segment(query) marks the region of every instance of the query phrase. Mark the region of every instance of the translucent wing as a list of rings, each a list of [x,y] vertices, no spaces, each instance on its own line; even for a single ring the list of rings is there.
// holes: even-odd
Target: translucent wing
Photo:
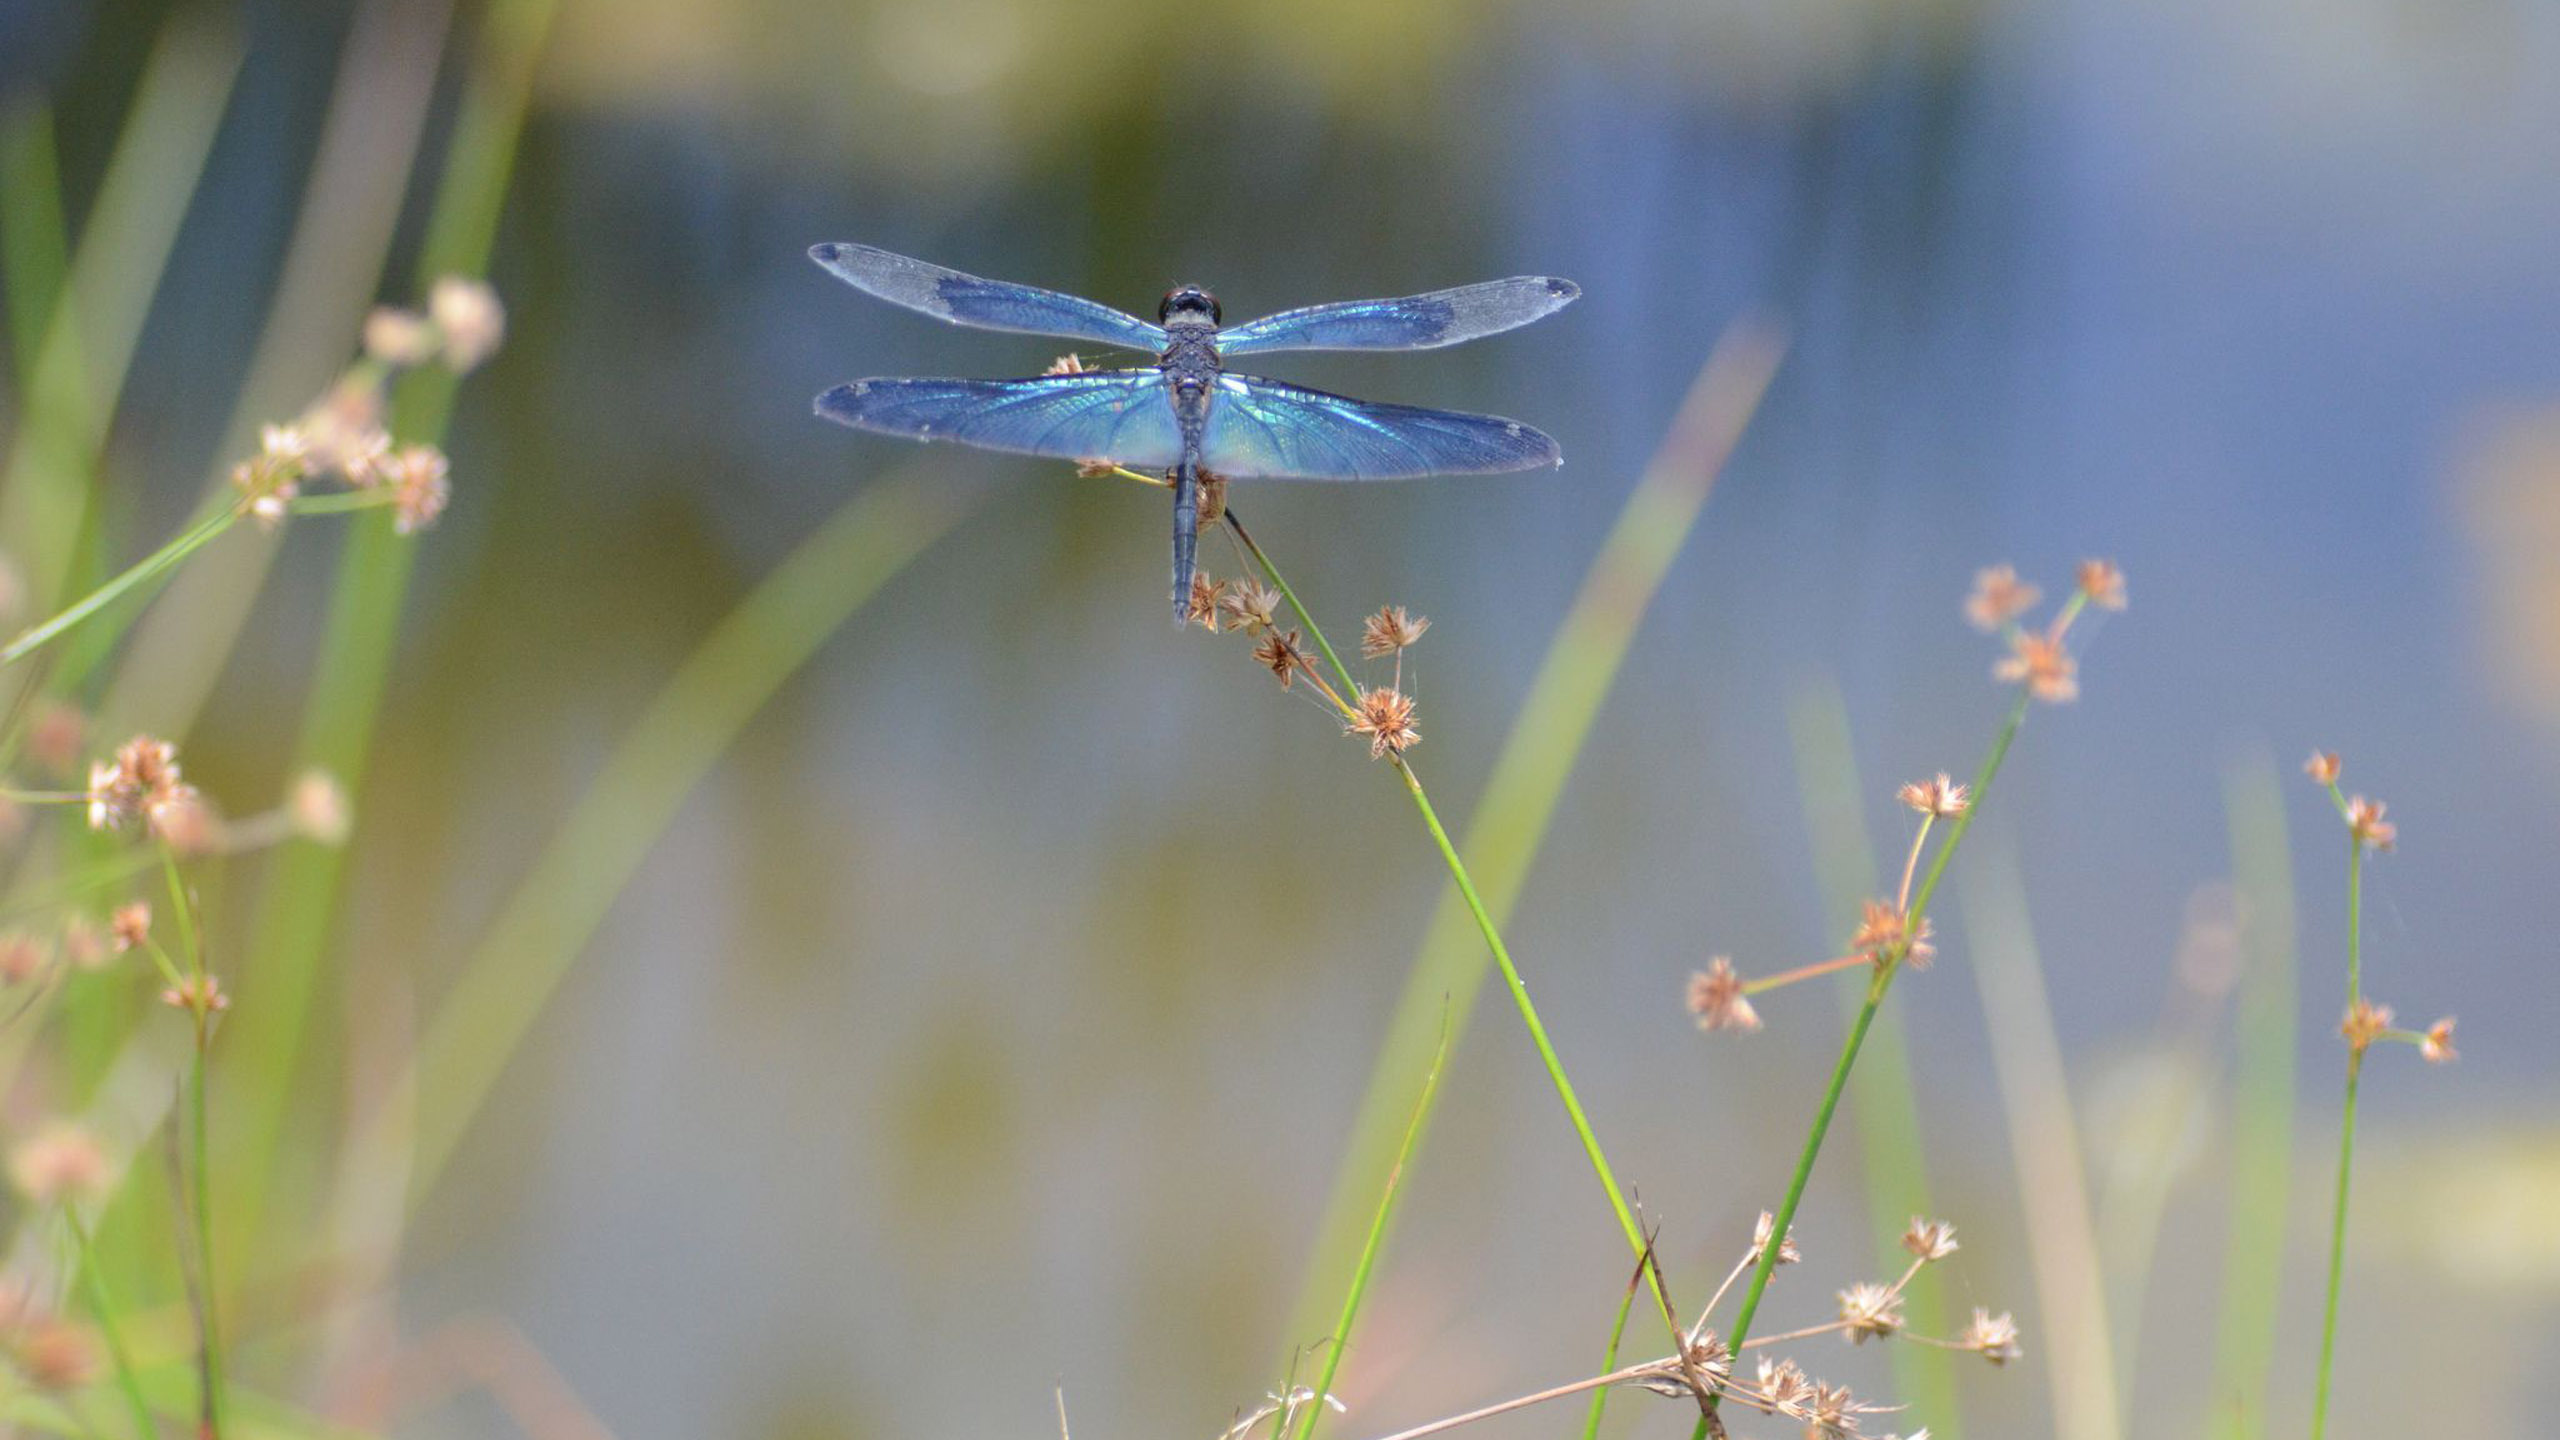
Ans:
[[[1073,460],[1110,459],[1132,468],[1159,470],[1176,464],[1182,451],[1179,431],[1158,370],[1093,371],[1013,380],[927,379],[866,379],[835,387],[816,398],[816,414],[856,428],[922,440],[948,440],[992,450]]]
[[[1203,465],[1222,476],[1359,480],[1403,478],[1426,475],[1517,471],[1561,464],[1560,448],[1551,437],[1519,422],[1497,417],[1356,400],[1260,378],[1226,375],[1220,378],[1203,443]]]
[[[1149,352],[1162,352],[1168,340],[1163,328],[1097,302],[1030,286],[983,279],[868,246],[846,243],[814,245],[809,253],[816,262],[865,293],[954,324],[983,329],[1074,338]]]
[[[1403,298],[1339,302],[1281,312],[1222,331],[1217,342],[1222,355],[1288,350],[1428,349],[1450,345],[1515,328],[1553,313],[1580,296],[1579,286],[1558,277],[1521,276]]]

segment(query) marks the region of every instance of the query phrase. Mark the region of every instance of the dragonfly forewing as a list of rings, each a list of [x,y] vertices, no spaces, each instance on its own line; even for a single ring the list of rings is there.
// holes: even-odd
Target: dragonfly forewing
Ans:
[[[1071,338],[1149,352],[1161,351],[1168,337],[1162,328],[1114,308],[1075,296],[1016,283],[988,280],[868,246],[846,243],[814,245],[811,258],[846,282],[874,296],[954,324],[983,329]]]
[[[1580,296],[1573,282],[1553,277],[1521,276],[1401,298],[1336,302],[1282,312],[1223,330],[1218,339],[1222,354],[1233,355],[1286,350],[1413,350],[1439,348],[1510,330],[1553,313]]]
[[[859,429],[931,441],[946,440],[999,451],[1072,460],[1112,460],[1132,468],[1162,470],[1181,458],[1181,438],[1158,371],[1116,370],[1055,375],[1013,380],[918,378],[866,379],[835,387],[816,399],[817,414]]]

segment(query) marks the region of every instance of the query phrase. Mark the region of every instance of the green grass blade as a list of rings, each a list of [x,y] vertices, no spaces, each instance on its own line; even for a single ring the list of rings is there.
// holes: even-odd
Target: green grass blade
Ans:
[[[2019,1186],[2034,1277],[2047,1332],[2029,1353],[2041,1351],[2049,1378],[2056,1440],[2115,1440],[2122,1433],[2104,1285],[2070,1091],[2015,855],[2004,846],[1987,845],[1960,885],[1973,963]]]
[[[336,914],[345,861],[339,848],[290,845],[271,862],[242,989],[256,987],[261,1000],[234,1017],[227,1051],[240,1068],[238,1084],[248,1100],[235,1130],[235,1169],[251,1192],[227,1210],[245,1226],[257,1225],[301,1056],[322,955]],[[389,513],[352,517],[305,709],[295,769],[323,769],[337,777],[352,799],[359,795],[412,567],[412,541],[397,534]],[[418,266],[420,288],[444,274],[479,275],[485,271],[520,137],[534,68],[555,11],[555,0],[501,0],[487,12],[476,67],[466,84]],[[440,441],[453,398],[453,378],[438,366],[411,373],[397,390],[390,426],[402,441]]]
[[[415,1107],[412,1196],[429,1192],[508,1062],[619,896],[697,783],[773,693],[882,586],[970,512],[975,499],[953,488],[947,473],[915,469],[867,488],[792,553],[689,657],[624,736],[470,957],[423,1036],[393,1112]]]
[[[48,102],[29,93],[0,110],[0,300],[8,309],[13,382],[22,401],[33,392],[46,328],[63,295],[69,267],[68,231],[61,196],[54,118]]]
[[[1394,1213],[1402,1178],[1418,1143],[1426,1118],[1433,1108],[1450,1049],[1445,1029],[1397,1154],[1374,1213],[1344,1300],[1316,1389],[1315,1400],[1306,1407],[1297,1440],[1310,1440],[1326,1407],[1324,1398],[1330,1396]],[[1622,1307],[1618,1323],[1623,1327],[1626,1310]]]
[[[2267,1408],[2279,1324],[2294,1135],[2296,1044],[2296,906],[2281,781],[2272,762],[2260,757],[2227,773],[2224,786],[2244,964],[2237,1003],[2238,1065],[2229,1140],[2232,1163],[2230,1218],[2209,1410],[2213,1433],[2228,1440],[2253,1440],[2268,1433]]]
[[[169,25],[148,59],[134,103],[82,232],[66,285],[49,318],[18,431],[0,479],[0,544],[18,565],[39,608],[51,609],[63,598],[86,515],[97,461],[147,315],[239,72],[243,50],[231,32],[182,17]]]
[[[1789,718],[1802,805],[1833,941],[1849,935],[1858,921],[1860,902],[1884,894],[1864,818],[1864,787],[1857,770],[1846,706],[1836,682],[1825,680],[1800,686],[1790,701]],[[1879,1010],[1870,1024],[1861,1067],[1852,1074],[1852,1102],[1878,1274],[1896,1274],[1908,1259],[1898,1236],[1910,1216],[1937,1216],[1927,1171],[1921,1117],[1906,1037],[1899,1010]],[[1955,1354],[1930,1345],[1891,1346],[1897,1401],[1942,1440],[1958,1440],[1962,1433]],[[1940,1336],[1954,1333],[1937,1269],[1924,1266],[1904,1289],[1906,1323],[1917,1333]],[[1837,987],[1846,1020],[1854,1022],[1865,992],[1854,984]]]
[[[370,1],[357,7],[313,165],[267,316],[208,484],[208,503],[229,497],[228,464],[254,445],[258,423],[291,419],[342,371],[376,292],[416,156],[449,20],[447,4]],[[186,734],[235,647],[280,545],[281,534],[259,530],[205,558],[172,582],[168,604],[156,607],[137,627],[116,679],[97,709],[107,734],[138,730],[180,738]]]
[[[1562,790],[1654,594],[1692,530],[1710,490],[1764,392],[1784,344],[1768,326],[1747,323],[1730,332],[1700,373],[1668,435],[1636,486],[1546,653],[1484,789],[1462,847],[1486,908],[1496,925],[1507,923],[1551,820]],[[1289,1324],[1292,1338],[1319,1333],[1331,1313],[1328,1298],[1355,1262],[1369,1198],[1378,1192],[1399,1145],[1403,1114],[1399,1097],[1411,1094],[1445,1028],[1453,1047],[1463,1036],[1491,961],[1473,917],[1454,885],[1443,893],[1383,1039],[1336,1174]]]

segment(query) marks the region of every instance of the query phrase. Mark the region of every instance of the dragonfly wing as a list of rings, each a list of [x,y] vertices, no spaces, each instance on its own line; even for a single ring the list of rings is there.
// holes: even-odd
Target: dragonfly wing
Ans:
[[[1429,475],[1508,472],[1562,464],[1560,449],[1551,437],[1519,422],[1499,417],[1356,400],[1261,378],[1222,375],[1203,441],[1203,465],[1215,474],[1230,477],[1372,480]]]
[[[1551,314],[1580,296],[1575,283],[1555,277],[1522,276],[1402,298],[1337,302],[1282,312],[1221,331],[1217,342],[1222,355],[1288,350],[1411,350],[1437,348],[1516,328]]]
[[[1152,369],[1086,372],[1010,380],[932,379],[866,379],[835,387],[816,398],[815,413],[855,428],[928,441],[946,440],[997,451],[1075,460],[1111,460],[1135,469],[1162,470],[1181,459],[1181,439],[1160,373]]]
[[[872,247],[847,242],[812,246],[812,259],[853,286],[879,298],[954,324],[983,329],[1073,338],[1154,353],[1162,352],[1168,340],[1164,329],[1113,308],[1075,296],[1024,285],[987,280]]]

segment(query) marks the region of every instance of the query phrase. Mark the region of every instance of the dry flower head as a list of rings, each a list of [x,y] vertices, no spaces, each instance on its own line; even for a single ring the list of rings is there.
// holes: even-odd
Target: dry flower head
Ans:
[[[1902,1329],[1901,1296],[1897,1288],[1874,1282],[1859,1282],[1837,1293],[1839,1315],[1851,1343],[1864,1343],[1867,1339],[1889,1337]]]
[[[1977,629],[1992,633],[2012,623],[2039,602],[2042,592],[2035,586],[2020,579],[2012,565],[2002,564],[1985,568],[1977,572],[1972,591],[1965,604],[1966,619]]]
[[[2022,1355],[2018,1326],[2009,1312],[2003,1312],[1995,1316],[1982,1307],[1973,1310],[1972,1320],[1957,1341],[1961,1347],[1981,1354],[1995,1366],[2002,1366]]]
[[[1251,651],[1255,660],[1274,673],[1284,690],[1290,687],[1298,671],[1309,666],[1299,632],[1295,630],[1284,632],[1271,627]]]
[[[1924,1262],[1933,1262],[1943,1259],[1960,1248],[1955,1236],[1955,1228],[1951,1222],[1914,1216],[1900,1240],[1902,1248]]]
[[[2077,663],[2058,637],[2021,629],[2010,636],[2011,653],[1994,664],[1993,677],[2004,683],[2023,683],[2034,698],[2049,703],[2066,703],[2077,698],[2079,689],[2076,677]]]
[[[1220,629],[1220,604],[1226,588],[1226,583],[1213,581],[1206,573],[1195,571],[1185,602],[1185,620],[1214,633]]]
[[[1687,1003],[1702,1031],[1732,1029],[1749,1032],[1761,1029],[1762,1022],[1747,997],[1742,979],[1734,969],[1727,956],[1712,956],[1707,968],[1693,973],[1687,989]]]
[[[2341,757],[2336,751],[2322,752],[2315,751],[2304,766],[2305,773],[2316,783],[2325,786],[2334,785],[2340,773]]]
[[[114,1171],[102,1144],[86,1130],[68,1123],[47,1127],[10,1148],[7,1161],[11,1182],[37,1205],[95,1202],[106,1197]]]
[[[1929,781],[1907,783],[1897,792],[1899,801],[1916,812],[1938,818],[1948,818],[1962,814],[1970,803],[1969,786],[1953,780],[1947,772],[1940,772]]]
[[[2077,586],[2089,605],[2105,610],[2122,612],[2127,606],[2126,582],[2122,571],[2113,561],[2101,558],[2085,559],[2079,566],[2076,575]]]
[[[429,290],[428,315],[441,335],[444,364],[458,374],[473,370],[495,352],[504,337],[505,312],[493,289],[483,282],[453,275],[438,279]]]
[[[1411,616],[1403,606],[1386,606],[1364,620],[1361,647],[1363,657],[1374,659],[1402,651],[1416,643],[1432,624],[1427,618]]]
[[[110,934],[114,951],[121,954],[144,946],[148,941],[152,920],[151,908],[147,902],[137,900],[118,907],[112,914],[110,921]]]
[[[1878,965],[1896,957],[1906,958],[1915,970],[1926,968],[1936,952],[1930,940],[1935,927],[1924,915],[1915,934],[1909,931],[1906,913],[1900,906],[1882,900],[1870,899],[1862,903],[1862,919],[1850,941],[1850,950],[1866,955]]]
[[[2392,1027],[2393,1013],[2392,1008],[2359,996],[2351,1005],[2339,1029],[2352,1051],[2361,1052]]]
[[[2348,801],[2345,818],[2351,834],[2358,844],[2381,850],[2391,850],[2396,842],[2396,825],[2384,819],[2387,805],[2358,794]]]
[[[2427,1062],[2433,1064],[2447,1064],[2459,1058],[2452,1042],[2455,1023],[2454,1017],[2444,1017],[2430,1026],[2420,1041],[2421,1056]]]
[[[1391,686],[1362,688],[1358,693],[1355,712],[1346,722],[1346,733],[1369,736],[1372,759],[1401,754],[1419,742],[1420,736],[1415,721],[1415,704],[1412,698]]]

